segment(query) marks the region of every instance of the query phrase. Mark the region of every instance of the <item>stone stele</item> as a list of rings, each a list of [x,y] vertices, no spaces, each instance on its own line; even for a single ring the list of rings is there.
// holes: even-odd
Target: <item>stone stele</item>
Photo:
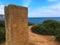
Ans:
[[[20,6],[12,5],[7,5],[9,6],[5,6],[5,21],[6,35],[6,45],[26,45],[26,44],[28,40],[28,9],[29,8]]]

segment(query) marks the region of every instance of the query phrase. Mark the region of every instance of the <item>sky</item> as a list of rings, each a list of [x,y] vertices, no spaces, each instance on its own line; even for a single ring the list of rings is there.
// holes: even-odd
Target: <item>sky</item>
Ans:
[[[0,14],[4,14],[4,6],[6,6],[10,4],[13,4],[21,6],[28,7],[28,17],[60,17],[60,0],[0,0]]]

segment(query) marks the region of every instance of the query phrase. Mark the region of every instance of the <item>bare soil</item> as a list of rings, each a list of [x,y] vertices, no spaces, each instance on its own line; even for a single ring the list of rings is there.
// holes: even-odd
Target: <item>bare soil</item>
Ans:
[[[29,38],[28,43],[27,45],[60,45],[60,42],[59,44],[56,40],[55,42],[55,37],[53,36],[51,36],[39,35],[32,32],[31,29],[32,26],[29,26],[28,30],[29,34]]]

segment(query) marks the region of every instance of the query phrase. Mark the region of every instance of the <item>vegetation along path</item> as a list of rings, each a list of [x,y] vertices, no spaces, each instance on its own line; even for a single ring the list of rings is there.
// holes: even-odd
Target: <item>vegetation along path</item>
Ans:
[[[55,37],[53,36],[49,36],[39,35],[32,32],[31,29],[32,26],[29,26],[28,30],[29,34],[29,38],[28,45],[60,45],[60,43],[59,43],[55,41]]]

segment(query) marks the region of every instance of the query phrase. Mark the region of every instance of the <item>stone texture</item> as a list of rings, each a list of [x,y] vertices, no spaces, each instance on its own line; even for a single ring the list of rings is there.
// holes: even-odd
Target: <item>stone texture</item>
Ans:
[[[9,6],[5,6],[5,21],[6,35],[6,45],[26,45],[26,44],[28,40],[28,9],[25,7],[13,5],[7,5]]]

